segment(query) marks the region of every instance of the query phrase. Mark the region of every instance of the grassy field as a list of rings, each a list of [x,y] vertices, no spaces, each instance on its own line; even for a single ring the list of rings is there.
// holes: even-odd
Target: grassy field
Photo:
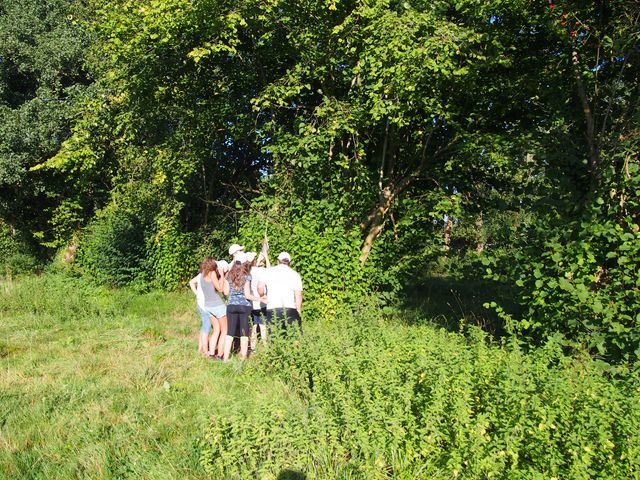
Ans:
[[[197,354],[198,321],[191,292],[145,294],[88,286],[83,280],[54,273],[0,282],[0,479],[200,479],[412,480],[425,479],[583,479],[640,478],[640,369],[634,366],[614,372],[584,354],[568,356],[555,341],[527,352],[513,339],[494,342],[475,326],[459,332],[433,325],[434,317],[415,318],[405,310],[380,308],[373,297],[331,316],[313,318],[307,313],[303,335],[271,340],[269,349],[244,362],[235,359],[227,364],[204,359]]]
[[[250,409],[261,401],[286,394],[285,388],[275,380],[250,381],[238,374],[245,366],[239,360],[224,364],[204,359],[197,355],[197,335],[199,320],[193,308],[194,301],[190,292],[137,294],[121,290],[114,291],[87,286],[80,280],[52,274],[0,283],[0,478],[14,479],[125,478],[206,478],[198,462],[197,443],[214,416]]]

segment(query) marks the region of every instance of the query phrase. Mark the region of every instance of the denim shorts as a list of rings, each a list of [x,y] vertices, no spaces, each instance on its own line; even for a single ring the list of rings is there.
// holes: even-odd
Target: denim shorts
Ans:
[[[198,307],[198,312],[200,315],[202,322],[201,328],[201,332],[205,333],[209,333],[212,329],[211,321],[209,317],[213,316],[217,318],[220,318],[226,315],[226,305],[220,305],[215,307]]]
[[[253,309],[251,312],[252,319],[253,323],[253,325],[265,325],[264,318],[266,315],[266,308],[261,308],[263,309]]]

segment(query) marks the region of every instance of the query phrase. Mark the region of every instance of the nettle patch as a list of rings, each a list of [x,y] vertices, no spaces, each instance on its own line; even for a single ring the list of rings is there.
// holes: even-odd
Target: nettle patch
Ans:
[[[291,408],[291,401],[273,401],[258,405],[248,413],[216,418],[200,444],[202,465],[210,476],[273,478],[285,469],[299,470],[310,478],[601,478],[632,478],[640,467],[639,431],[640,423],[639,380],[636,373],[621,379],[611,379],[592,362],[564,356],[560,347],[552,343],[532,353],[522,353],[515,344],[507,347],[490,346],[481,331],[472,329],[466,337],[429,327],[401,326],[401,318],[384,321],[368,309],[327,322],[308,323],[303,337],[275,340],[247,374],[271,375],[281,379],[302,402],[299,408]]]

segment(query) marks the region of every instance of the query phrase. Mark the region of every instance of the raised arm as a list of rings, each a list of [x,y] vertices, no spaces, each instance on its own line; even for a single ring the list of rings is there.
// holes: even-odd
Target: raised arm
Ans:
[[[263,239],[261,253],[260,251],[260,256],[264,258],[265,260],[266,268],[270,268],[272,266],[271,265],[268,254],[269,252],[269,244],[265,234],[265,238]],[[260,263],[258,259],[258,264]]]
[[[223,293],[224,293],[225,281],[225,277],[224,273],[222,269],[218,269],[219,277],[215,273],[217,272],[213,272],[212,278],[214,287],[218,292]]]
[[[262,259],[264,258],[265,260],[266,269],[271,267],[271,264],[268,256],[265,252],[261,251],[259,255],[256,263],[258,264],[256,265],[260,265]]]

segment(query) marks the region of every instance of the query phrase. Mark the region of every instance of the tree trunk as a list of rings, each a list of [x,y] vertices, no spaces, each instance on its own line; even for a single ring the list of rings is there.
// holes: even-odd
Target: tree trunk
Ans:
[[[372,211],[369,215],[366,222],[361,225],[362,230],[367,232],[361,251],[361,255],[359,259],[360,263],[364,264],[367,260],[372,248],[374,242],[382,231],[387,213],[391,207],[395,198],[396,194],[388,185],[381,191],[378,205]]]
[[[451,236],[453,228],[453,220],[451,216],[447,215],[446,224],[445,223],[444,234],[444,240],[445,250],[447,253],[450,249],[451,243]]]
[[[382,231],[387,214],[393,205],[396,198],[414,182],[415,176],[410,175],[402,178],[398,182],[393,182],[383,187],[379,195],[379,201],[369,214],[366,219],[360,226],[363,233],[366,232],[365,239],[361,250],[360,263],[364,264],[369,256],[373,243]]]
[[[376,222],[371,228],[363,244],[361,251],[361,255],[359,259],[362,266],[366,262],[370,253],[374,242],[381,232],[384,224],[383,218],[378,224],[376,220]]]
[[[383,230],[386,217],[396,198],[412,184],[426,168],[428,162],[427,147],[436,128],[432,129],[428,135],[424,134],[420,163],[409,173],[402,177],[394,176],[395,171],[396,153],[393,140],[392,127],[387,120],[385,127],[385,136],[383,142],[381,160],[378,179],[379,201],[371,210],[365,221],[362,222],[360,226],[364,239],[359,260],[361,264],[366,263],[371,251],[374,242]],[[453,146],[458,141],[454,139],[434,152],[430,158],[438,158]],[[387,178],[386,186],[383,184]]]
[[[572,53],[572,61],[574,70],[574,74],[579,97],[582,105],[587,130],[586,135],[587,143],[589,148],[590,158],[589,166],[590,168],[591,186],[592,192],[597,187],[597,171],[600,161],[598,145],[596,137],[594,115],[584,85],[578,53],[575,49]]]
[[[479,254],[483,252],[485,248],[485,235],[484,222],[482,213],[480,213],[475,223],[478,234],[478,241],[476,247],[476,252]]]

